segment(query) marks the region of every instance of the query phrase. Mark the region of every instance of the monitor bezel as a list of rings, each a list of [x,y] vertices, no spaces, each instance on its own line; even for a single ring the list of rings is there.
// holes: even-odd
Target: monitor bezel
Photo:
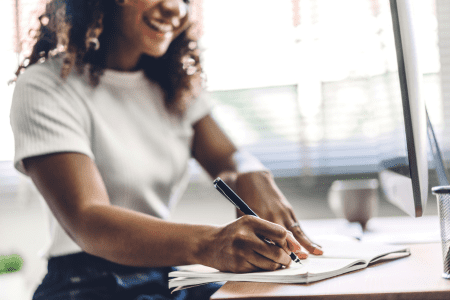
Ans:
[[[390,4],[396,50],[403,111],[410,176],[411,182],[414,205],[414,212],[407,210],[408,203],[394,203],[410,215],[414,217],[418,217],[422,216],[427,203],[428,193],[428,169],[427,146],[426,119],[426,110],[424,101],[421,92],[422,75],[418,59],[417,41],[415,36],[412,3],[407,0],[390,0]],[[401,201],[412,201],[407,199],[401,199]]]

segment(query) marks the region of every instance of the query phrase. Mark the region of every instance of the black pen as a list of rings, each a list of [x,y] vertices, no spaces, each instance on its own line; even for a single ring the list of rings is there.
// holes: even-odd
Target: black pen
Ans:
[[[259,218],[259,216],[254,212],[251,209],[229,186],[219,177],[215,179],[213,183],[215,188],[226,198],[245,214],[247,215],[251,215]],[[300,260],[295,253],[291,252],[289,255],[294,262],[301,264]],[[265,239],[268,242],[274,244],[272,241]]]

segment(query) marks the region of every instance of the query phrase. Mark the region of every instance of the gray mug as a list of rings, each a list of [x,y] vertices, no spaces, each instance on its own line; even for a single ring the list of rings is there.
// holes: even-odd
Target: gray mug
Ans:
[[[378,179],[369,179],[367,180],[338,180],[333,182],[328,193],[328,202],[331,209],[337,217],[345,218],[350,222],[359,222],[365,231],[368,220],[376,215],[378,208]]]

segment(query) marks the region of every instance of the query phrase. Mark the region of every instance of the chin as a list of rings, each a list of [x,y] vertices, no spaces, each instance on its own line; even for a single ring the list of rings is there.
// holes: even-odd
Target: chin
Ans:
[[[170,43],[161,45],[161,44],[156,45],[152,43],[148,45],[147,44],[145,50],[144,48],[144,53],[150,56],[157,58],[163,56],[167,51],[169,47]]]
[[[158,53],[152,52],[146,52],[145,54],[152,57],[157,58],[159,58],[163,56],[166,52],[156,52]]]

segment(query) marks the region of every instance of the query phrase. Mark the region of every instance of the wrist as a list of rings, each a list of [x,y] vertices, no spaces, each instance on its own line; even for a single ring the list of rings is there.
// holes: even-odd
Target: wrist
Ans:
[[[214,242],[216,234],[219,229],[218,226],[208,225],[203,226],[199,226],[199,230],[197,230],[194,238],[188,237],[192,245],[192,249],[193,249],[191,257],[188,260],[188,264],[200,264],[210,266],[212,265],[208,262],[208,258],[212,256],[212,248],[211,246]]]
[[[260,172],[255,172],[239,174],[236,181],[236,192],[247,204],[253,211],[261,217],[260,213],[267,216],[267,206],[276,199],[282,197],[281,190],[280,192],[270,171],[258,171]],[[239,211],[236,212],[238,217],[243,214]]]
[[[272,173],[268,170],[261,170],[259,171],[240,173],[237,174],[235,182],[237,188],[248,186],[252,186],[257,187],[261,185],[262,184],[267,184],[271,185],[274,181],[274,179]]]

